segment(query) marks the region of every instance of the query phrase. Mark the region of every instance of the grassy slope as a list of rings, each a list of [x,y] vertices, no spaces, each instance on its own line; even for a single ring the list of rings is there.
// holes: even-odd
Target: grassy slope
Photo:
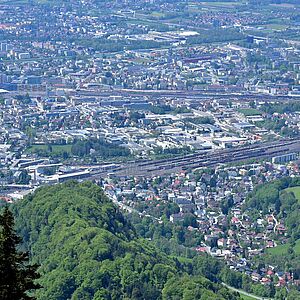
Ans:
[[[287,188],[285,191],[289,192],[293,192],[297,200],[300,202],[300,186],[298,187]]]
[[[268,249],[267,252],[273,255],[277,255],[278,256],[282,255],[287,254],[287,251],[290,245],[289,242],[288,244],[280,245],[279,245],[276,247]],[[297,240],[295,247],[293,248],[296,254],[300,254],[300,240]]]
[[[267,252],[273,255],[277,255],[278,256],[287,254],[287,251],[290,246],[289,242],[288,244],[280,245],[279,245],[276,247],[268,249]],[[293,192],[297,200],[300,202],[300,186],[296,187],[294,187],[285,189],[285,191],[289,192]],[[300,240],[297,240],[295,247],[293,248],[296,254],[300,254]]]

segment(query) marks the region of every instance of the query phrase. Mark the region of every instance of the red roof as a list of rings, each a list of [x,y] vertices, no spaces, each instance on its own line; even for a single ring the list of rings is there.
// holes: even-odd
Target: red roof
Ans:
[[[0,200],[2,200],[8,203],[12,203],[13,202],[12,198],[3,196],[0,196]]]

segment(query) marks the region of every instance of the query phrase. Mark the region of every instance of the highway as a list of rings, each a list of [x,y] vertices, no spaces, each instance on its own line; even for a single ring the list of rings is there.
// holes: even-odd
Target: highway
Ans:
[[[135,161],[127,163],[116,165],[116,167],[105,171],[96,171],[92,173],[91,179],[96,179],[102,176],[106,176],[109,174],[119,177],[130,176],[146,176],[144,177],[151,176],[163,175],[183,171],[189,169],[194,169],[204,167],[215,167],[222,164],[235,163],[251,159],[269,159],[275,156],[295,152],[300,152],[300,139],[291,139],[272,142],[257,143],[250,145],[242,146],[228,149],[218,150],[213,150],[186,155],[167,159]]]

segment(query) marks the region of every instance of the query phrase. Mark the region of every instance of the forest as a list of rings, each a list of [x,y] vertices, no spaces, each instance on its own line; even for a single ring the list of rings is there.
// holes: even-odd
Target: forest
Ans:
[[[209,257],[200,257],[194,261],[167,255],[157,248],[149,241],[138,236],[133,226],[104,194],[98,186],[90,182],[80,183],[71,181],[60,185],[39,188],[36,192],[11,207],[16,220],[16,227],[18,234],[22,237],[24,250],[28,250],[31,256],[31,262],[40,265],[38,270],[41,276],[38,283],[43,287],[36,292],[37,299],[72,299],[76,300],[124,299],[218,299],[236,300],[240,299],[239,295],[229,290],[217,282],[215,273],[219,271],[219,267],[215,267],[215,263],[211,263]],[[207,267],[203,269],[206,263]]]
[[[95,158],[98,157],[104,158],[119,157],[126,157],[130,156],[130,151],[126,148],[106,141],[102,138],[98,139],[94,138],[89,139],[91,140],[76,140],[71,144],[58,144],[36,145],[32,145],[27,149],[28,153],[33,153],[41,157],[45,157],[58,158],[68,159],[70,156],[74,156],[82,158],[91,157]]]
[[[278,113],[282,114],[284,113],[288,113],[295,112],[300,110],[300,103],[298,102],[292,102],[292,101],[288,103],[278,103],[272,104],[265,102],[260,108],[260,110],[269,114]]]
[[[266,287],[260,284],[254,284],[247,275],[229,269],[223,261],[215,259],[209,255],[197,253],[191,246],[200,237],[187,235],[184,227],[194,220],[188,218],[182,228],[165,221],[161,224],[154,224],[150,218],[142,218],[137,215],[125,216],[118,209],[105,195],[99,186],[90,182],[79,183],[74,180],[54,186],[40,187],[36,191],[10,207],[15,219],[16,231],[22,240],[20,251],[29,252],[30,264],[38,266],[37,286],[41,286],[35,292],[31,291],[30,296],[34,295],[37,300],[47,299],[54,300],[74,299],[87,300],[139,299],[186,300],[200,299],[237,300],[241,299],[239,294],[228,289],[222,283],[265,297],[273,297],[280,300],[291,300],[298,299],[299,293],[292,289],[288,296],[285,289],[275,289],[273,284]],[[268,194],[274,186],[283,188],[298,185],[298,179],[288,178],[265,188]],[[259,185],[249,197],[248,204],[252,205],[253,195],[263,191]],[[166,215],[176,210],[176,207],[167,206],[162,208]],[[288,257],[296,266],[299,257]],[[0,223],[0,248],[3,234]],[[278,195],[273,191],[268,201]]]

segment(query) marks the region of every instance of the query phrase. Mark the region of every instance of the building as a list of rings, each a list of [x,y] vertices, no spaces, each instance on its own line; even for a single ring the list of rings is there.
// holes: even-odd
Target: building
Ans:
[[[295,153],[291,153],[287,154],[278,156],[272,157],[272,163],[276,164],[285,163],[295,160],[296,160],[297,156],[297,154]]]

